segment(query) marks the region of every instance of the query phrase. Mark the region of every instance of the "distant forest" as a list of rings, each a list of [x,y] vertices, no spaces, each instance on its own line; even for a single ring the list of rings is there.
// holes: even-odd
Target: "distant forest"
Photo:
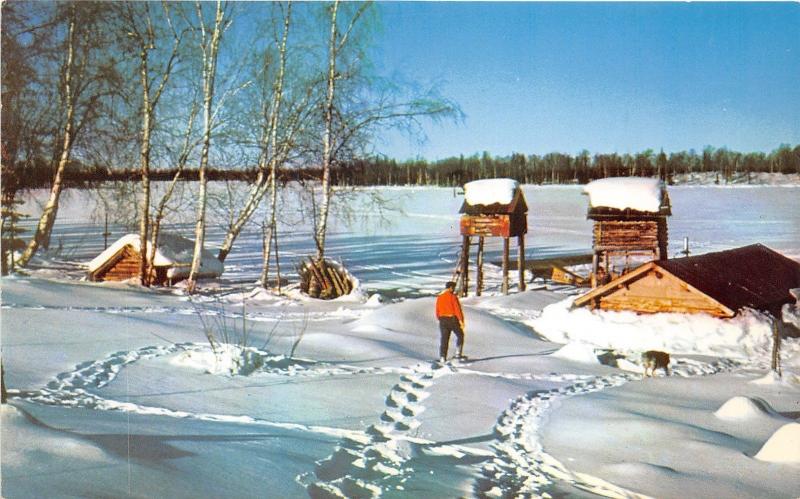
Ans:
[[[383,157],[356,159],[335,165],[331,170],[332,183],[341,186],[419,185],[448,186],[460,186],[469,181],[487,178],[512,178],[527,184],[583,184],[595,179],[619,176],[659,177],[671,184],[674,175],[682,174],[713,173],[720,184],[761,172],[792,174],[800,174],[800,146],[782,145],[771,153],[756,152],[744,153],[708,147],[698,154],[694,150],[668,153],[649,150],[634,154],[590,154],[587,150],[575,155],[554,152],[543,155],[527,155],[516,153],[509,156],[493,157],[487,152],[477,155],[453,157],[431,162],[424,159],[400,161]],[[110,170],[105,167],[89,167],[73,160],[66,169],[65,184],[74,187],[87,187],[96,182],[109,181],[139,181],[141,173],[138,169]],[[48,163],[43,161],[30,164],[16,180],[22,189],[48,187],[52,181],[53,173]],[[253,181],[257,175],[257,168],[220,169],[210,168],[208,176],[210,180]],[[282,168],[278,178],[283,182],[312,180],[319,177],[319,168],[311,167]],[[150,172],[151,180],[170,180],[175,170],[154,170]],[[188,181],[197,180],[197,170],[186,169],[181,179]]]
[[[362,159],[351,162],[337,171],[337,183],[341,185],[424,185],[457,186],[473,180],[488,178],[512,178],[525,184],[560,184],[573,183],[582,184],[600,178],[623,176],[659,177],[670,183],[674,175],[706,172],[717,173],[719,183],[725,183],[733,178],[760,172],[779,173],[800,173],[800,146],[782,145],[770,153],[757,152],[743,153],[709,147],[698,153],[693,150],[669,153],[648,150],[635,154],[591,154],[587,151],[572,155],[554,152],[540,156],[515,153],[504,157],[492,157],[487,151],[480,155],[452,157],[432,162],[424,160],[398,161],[382,158]]]

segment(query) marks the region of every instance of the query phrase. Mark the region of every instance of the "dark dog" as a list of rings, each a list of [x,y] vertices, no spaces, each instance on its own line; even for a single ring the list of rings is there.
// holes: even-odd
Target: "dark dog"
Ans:
[[[642,361],[642,365],[644,368],[644,377],[648,376],[648,370],[650,371],[649,376],[653,377],[655,369],[662,368],[668,377],[670,374],[669,366],[670,362],[670,358],[669,354],[664,352],[651,350],[643,353],[641,357]]]

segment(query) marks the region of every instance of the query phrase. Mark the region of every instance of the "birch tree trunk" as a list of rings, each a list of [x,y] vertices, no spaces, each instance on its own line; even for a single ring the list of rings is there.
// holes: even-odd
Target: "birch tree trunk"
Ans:
[[[194,292],[201,264],[205,233],[205,221],[207,198],[207,172],[212,126],[212,113],[218,49],[223,30],[224,13],[221,0],[217,0],[214,26],[209,38],[203,17],[201,4],[197,3],[198,16],[200,20],[200,28],[202,40],[203,86],[203,134],[199,170],[199,186],[197,216],[195,231],[195,244],[187,288],[190,293]]]
[[[160,80],[153,93],[151,80],[153,71],[150,66],[150,52],[156,48],[158,44],[148,3],[141,3],[143,11],[134,10],[133,4],[128,4],[125,11],[127,28],[137,44],[139,51],[139,73],[142,95],[141,118],[142,116],[140,154],[140,166],[142,190],[142,197],[140,205],[140,226],[139,230],[140,240],[140,281],[143,286],[149,286],[151,282],[150,268],[155,249],[146,250],[151,222],[150,215],[151,188],[149,179],[153,128],[155,121],[156,107],[171,75],[181,41],[179,36],[173,31],[173,43],[172,50],[165,65],[161,69]],[[171,26],[169,10],[165,3],[165,12],[167,23]]]
[[[76,8],[73,4],[71,8],[68,28],[67,47],[67,57],[64,70],[63,87],[65,114],[63,137],[60,154],[49,197],[41,216],[34,235],[17,263],[21,266],[25,266],[38,250],[40,246],[45,248],[49,246],[50,237],[57,213],[60,195],[62,191],[64,171],[70,160],[74,136],[74,126],[76,99],[73,87],[75,48]]]
[[[161,223],[163,219],[167,205],[182,174],[188,160],[192,147],[191,138],[198,107],[196,101],[193,101],[184,138],[182,149],[177,162],[177,170],[167,189],[161,199],[153,217],[152,226],[148,256],[148,281],[152,283],[155,276],[155,269],[152,263],[155,258],[155,254],[159,239]]]
[[[141,61],[140,68],[140,76],[142,88],[142,141],[140,145],[140,162],[142,189],[142,196],[140,208],[140,272],[140,283],[144,286],[149,286],[150,282],[148,278],[149,272],[148,268],[149,262],[147,248],[150,208],[150,182],[149,175],[150,169],[151,125],[153,108],[151,107],[148,68],[148,49],[143,44],[140,54]]]
[[[291,2],[287,7],[287,12],[284,18],[284,29],[279,54],[280,63],[278,76],[276,80],[274,95],[274,103],[270,117],[271,149],[275,154],[278,149],[278,124],[283,96],[283,89],[286,60],[286,49],[291,17]],[[270,166],[269,186],[271,194],[270,203],[270,232],[269,243],[274,242],[276,267],[276,282],[279,293],[281,289],[277,221],[277,179],[279,162],[274,153]],[[266,286],[268,279],[270,256],[270,249],[266,248],[263,277],[262,281]]]
[[[272,193],[271,199],[272,213],[274,217],[276,202],[276,180],[278,169],[284,162],[289,153],[291,140],[279,146],[278,137],[278,125],[283,99],[283,92],[285,75],[287,43],[290,26],[292,4],[288,1],[287,9],[284,19],[283,33],[279,48],[279,64],[278,73],[273,84],[273,90],[266,132],[263,137],[263,151],[262,160],[267,164],[260,164],[258,174],[244,207],[235,221],[231,226],[222,245],[218,254],[218,259],[224,262],[238,236],[255,211],[269,189]],[[271,231],[275,232],[275,223],[270,221]]]
[[[332,187],[330,179],[330,174],[333,148],[332,144],[333,122],[333,108],[335,92],[336,64],[338,48],[337,19],[339,0],[335,0],[331,7],[331,22],[329,44],[326,99],[324,105],[324,113],[323,117],[324,123],[322,161],[322,170],[321,193],[322,197],[315,235],[315,241],[317,249],[316,258],[317,262],[322,262],[324,258],[325,242],[328,216],[330,209]]]

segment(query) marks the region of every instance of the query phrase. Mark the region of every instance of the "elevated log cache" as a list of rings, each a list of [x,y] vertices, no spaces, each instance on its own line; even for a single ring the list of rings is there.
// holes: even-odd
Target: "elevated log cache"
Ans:
[[[489,179],[467,183],[465,187],[465,201],[461,208],[460,232],[462,236],[462,249],[456,276],[462,296],[466,296],[469,288],[469,255],[472,237],[478,237],[477,274],[476,294],[481,295],[483,284],[484,243],[486,237],[503,237],[502,270],[503,274],[502,293],[509,294],[509,239],[516,236],[518,243],[518,253],[517,266],[519,270],[519,290],[525,290],[524,271],[525,267],[524,238],[527,231],[527,206],[522,191],[517,182],[510,179]]]
[[[667,217],[671,215],[671,208],[666,188],[662,182],[656,179],[640,178],[611,178],[590,182],[584,189],[584,193],[589,195],[590,203],[587,218],[594,221],[593,234],[593,266],[591,280],[592,288],[610,281],[613,265],[618,272],[625,273],[637,259],[654,260],[666,260],[668,256],[668,240]]]

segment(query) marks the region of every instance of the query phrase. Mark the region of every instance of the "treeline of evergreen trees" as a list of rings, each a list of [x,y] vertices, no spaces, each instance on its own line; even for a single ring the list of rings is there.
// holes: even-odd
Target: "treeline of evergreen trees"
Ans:
[[[351,160],[332,169],[332,181],[339,186],[410,185],[459,186],[469,181],[487,178],[512,178],[522,183],[533,184],[582,184],[600,178],[623,176],[659,177],[670,183],[676,174],[712,173],[720,183],[762,172],[792,174],[800,174],[800,146],[783,145],[769,153],[757,152],[745,153],[707,147],[700,154],[693,150],[669,153],[648,150],[635,154],[589,154],[588,150],[574,155],[555,152],[540,156],[515,153],[504,157],[492,157],[487,151],[480,155],[452,157],[432,162],[422,159],[402,161],[381,157]],[[90,187],[94,182],[111,181],[138,181],[140,173],[135,170],[111,170],[104,167],[84,165],[74,160],[65,169],[65,183],[71,187]],[[52,164],[45,161],[33,161],[14,172],[4,172],[4,187],[20,189],[47,187],[52,181]],[[209,176],[211,180],[252,181],[256,173],[255,168],[225,170],[212,168]],[[281,182],[309,180],[319,175],[318,166],[282,169],[278,176]],[[151,180],[169,180],[174,174],[173,170],[151,171]],[[192,181],[197,179],[197,170],[187,169],[183,180]]]
[[[674,175],[709,172],[717,174],[717,179],[721,184],[737,177],[760,172],[779,173],[800,173],[800,146],[783,145],[769,153],[757,152],[743,153],[709,147],[698,153],[693,150],[669,153],[648,150],[634,154],[593,154],[585,150],[575,156],[556,152],[540,156],[515,153],[504,157],[492,157],[487,151],[480,155],[452,157],[432,162],[421,159],[402,162],[386,158],[358,159],[345,164],[335,172],[335,182],[340,185],[424,185],[457,186],[473,180],[488,178],[512,178],[522,183],[535,184],[584,183],[601,178],[621,176],[659,177],[670,183]]]

